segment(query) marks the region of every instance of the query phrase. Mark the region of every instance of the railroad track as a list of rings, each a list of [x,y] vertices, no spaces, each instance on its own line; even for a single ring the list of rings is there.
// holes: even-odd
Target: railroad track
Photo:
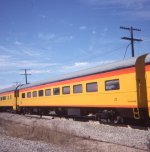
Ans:
[[[49,120],[57,118],[58,118],[62,119],[60,118],[67,119],[72,119],[76,121],[87,122],[89,121],[98,122],[95,118],[96,117],[90,116],[86,116],[82,117],[76,116],[59,116],[55,114],[51,114],[47,116],[41,115],[34,115],[26,114],[23,116],[27,117],[32,118],[42,119]],[[98,123],[102,124],[118,127],[123,127],[135,129],[146,130],[150,130],[150,126],[148,125],[146,125],[140,124],[141,125],[137,124],[133,124],[135,123],[131,124],[125,123],[119,124],[104,122],[100,122]]]

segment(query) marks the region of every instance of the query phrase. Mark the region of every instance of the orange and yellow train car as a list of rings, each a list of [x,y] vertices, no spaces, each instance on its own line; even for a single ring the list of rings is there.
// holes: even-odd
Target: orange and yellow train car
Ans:
[[[119,62],[112,63],[107,65],[101,66],[72,73],[55,78],[31,84],[23,85],[18,87],[14,92],[15,105],[17,110],[21,112],[40,113],[45,114],[49,114],[50,111],[55,111],[56,114],[63,115],[87,115],[92,114],[96,116],[99,120],[103,119],[112,120],[122,120],[122,118],[127,118],[147,121],[149,119],[150,113],[150,55],[142,55],[142,56]]]
[[[0,90],[0,110],[12,110],[12,109],[16,110],[16,99],[14,95],[15,89],[17,87],[14,86],[7,89],[4,89]]]

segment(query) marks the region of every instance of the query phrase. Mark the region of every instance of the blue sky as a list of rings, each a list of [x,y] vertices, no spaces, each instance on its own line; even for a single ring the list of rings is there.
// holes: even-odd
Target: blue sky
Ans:
[[[29,82],[40,80],[70,72],[95,66],[110,63],[114,61],[122,60],[129,42],[121,39],[124,36],[130,36],[129,31],[119,29],[120,26],[140,28],[142,32],[134,32],[135,38],[141,38],[145,41],[139,43],[135,43],[135,52],[136,56],[146,53],[150,53],[150,0],[79,0],[0,0],[0,88],[3,88],[12,85],[16,82],[24,83],[25,79],[20,73],[24,72],[20,69],[32,69],[28,72],[33,74],[28,77]],[[131,57],[130,47],[128,47],[126,57],[126,59]]]

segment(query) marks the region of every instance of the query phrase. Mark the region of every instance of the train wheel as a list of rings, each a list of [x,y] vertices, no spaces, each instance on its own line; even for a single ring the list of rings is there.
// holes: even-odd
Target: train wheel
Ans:
[[[120,124],[124,123],[124,118],[120,116],[117,116],[113,121],[114,124],[117,124],[122,123]]]

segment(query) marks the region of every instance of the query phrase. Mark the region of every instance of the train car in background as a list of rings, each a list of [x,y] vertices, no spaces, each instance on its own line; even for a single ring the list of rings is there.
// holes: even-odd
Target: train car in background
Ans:
[[[16,100],[15,95],[14,97],[15,91],[17,86],[12,86],[12,87],[5,89],[0,90],[0,111],[7,111],[5,110],[9,111],[16,110]]]
[[[13,95],[14,94],[12,102],[8,100],[7,101],[3,100],[0,103],[0,107],[7,105],[18,112],[25,113],[31,113],[48,115],[51,111],[55,111],[56,114],[62,116],[80,116],[93,115],[97,120],[101,121],[120,122],[124,120],[124,119],[128,119],[146,122],[149,120],[150,112],[150,86],[149,88],[150,80],[150,55],[142,55],[142,56],[119,62],[117,62],[80,71],[38,82],[31,84],[17,86],[11,90],[10,88],[4,91],[0,91],[0,96],[8,95],[10,91]]]

